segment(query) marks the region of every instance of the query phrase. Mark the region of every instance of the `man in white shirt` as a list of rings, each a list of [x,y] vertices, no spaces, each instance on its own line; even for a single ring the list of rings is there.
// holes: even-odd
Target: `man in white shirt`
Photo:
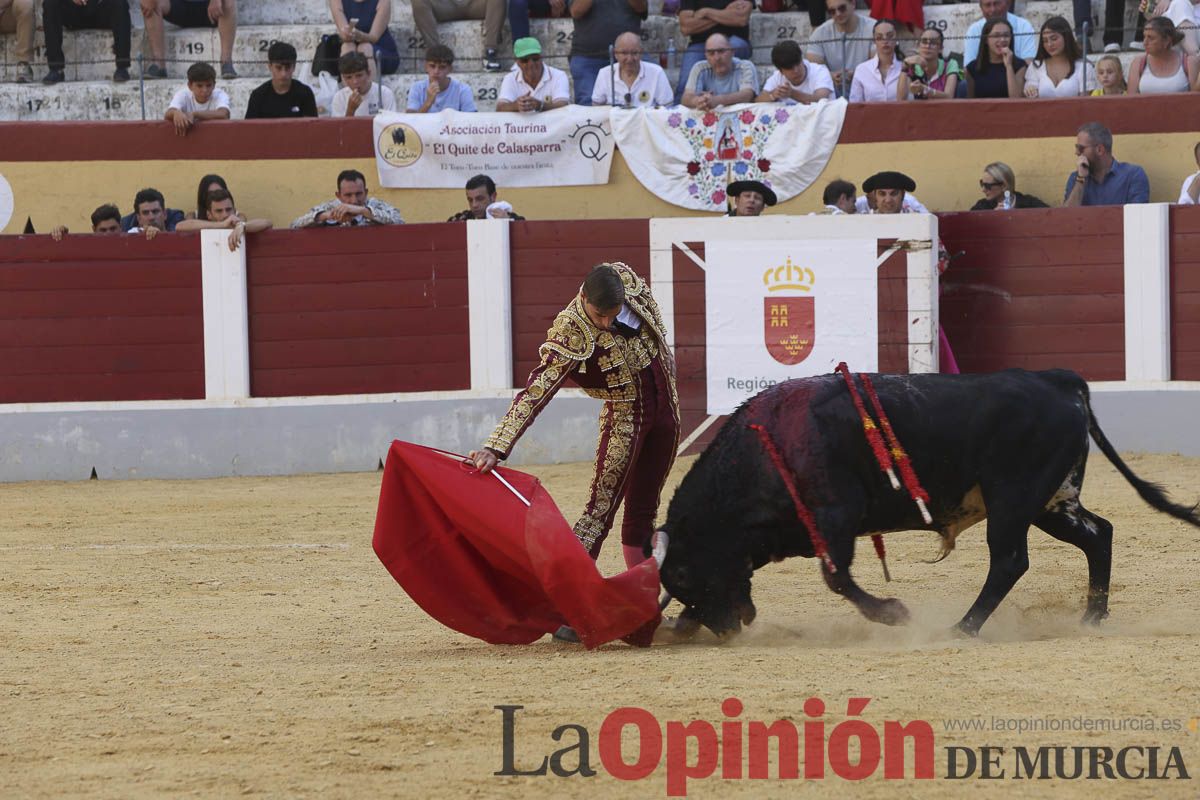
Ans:
[[[496,106],[497,112],[538,112],[558,108],[568,104],[570,96],[569,83],[565,72],[543,63],[540,44],[535,37],[523,37],[514,42],[513,51],[517,63],[505,77],[499,91]]]
[[[762,92],[755,98],[759,102],[780,102],[786,104],[808,104],[832,97],[834,93],[834,84],[828,68],[821,64],[805,61],[798,44],[790,39],[777,43],[772,49],[771,58],[776,70],[763,85]]]
[[[673,92],[665,73],[660,66],[642,60],[643,50],[641,38],[636,33],[626,32],[618,36],[614,43],[614,54],[618,64],[604,66],[597,75],[591,98],[593,105],[610,105],[632,107],[651,107],[672,105]]]
[[[830,19],[815,28],[812,33],[806,51],[806,58],[809,62],[825,65],[830,72],[837,96],[844,97],[849,94],[854,69],[873,55],[872,31],[875,20],[868,15],[856,13],[854,0],[824,0]]]
[[[1038,35],[1032,24],[1027,20],[1010,12],[1008,0],[978,0],[982,17],[971,24],[968,28],[963,41],[963,66],[971,64],[978,56],[982,30],[988,19],[1005,16],[1013,31],[1012,49],[1015,55],[1027,61],[1035,59],[1038,48]],[[1122,0],[1110,0],[1115,3]]]
[[[226,92],[215,88],[216,76],[215,70],[209,63],[197,62],[189,67],[187,73],[188,85],[175,93],[163,118],[174,124],[178,136],[185,136],[192,125],[202,120],[211,119],[222,119],[226,120],[230,118],[230,100]]]
[[[1153,11],[1153,16],[1167,16],[1184,35],[1182,46],[1185,52],[1193,55],[1200,51],[1200,0],[1161,0]]]
[[[396,111],[395,94],[389,89],[384,89],[377,83],[372,82],[369,64],[365,55],[359,51],[352,51],[341,56],[337,62],[344,87],[335,93],[331,103],[331,117],[370,117],[382,110]]]

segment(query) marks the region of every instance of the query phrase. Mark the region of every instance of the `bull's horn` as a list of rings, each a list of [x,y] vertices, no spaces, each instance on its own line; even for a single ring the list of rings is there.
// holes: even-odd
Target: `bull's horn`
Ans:
[[[656,562],[659,569],[662,568],[667,552],[669,538],[667,533],[662,530],[658,530],[655,535],[652,551],[652,555]]]

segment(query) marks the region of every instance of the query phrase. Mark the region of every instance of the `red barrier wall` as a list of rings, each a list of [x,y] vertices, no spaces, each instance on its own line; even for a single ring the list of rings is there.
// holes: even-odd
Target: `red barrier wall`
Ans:
[[[529,371],[537,364],[537,350],[555,316],[573,298],[589,268],[601,262],[622,261],[649,280],[649,222],[644,219],[630,220],[614,220],[511,223],[511,285],[513,316],[514,357],[513,376],[515,385],[524,387]]]
[[[8,237],[0,251],[0,403],[200,398],[204,396],[203,330],[199,249],[195,237],[162,236],[151,242],[140,236],[69,236],[57,244],[48,236]]]
[[[1170,278],[1171,295],[1170,306],[1172,359],[1171,366],[1173,380],[1200,380],[1200,206],[1172,206],[1170,210],[1171,247]]]
[[[962,372],[981,372],[1013,367],[1040,369],[1062,366],[1078,371],[1088,380],[1124,380],[1123,209],[1119,208],[1029,209],[1007,213],[969,212],[940,215],[939,231],[949,252],[965,251],[942,277],[941,318]]]
[[[252,395],[262,397],[401,392],[468,389],[470,382],[466,245],[465,224],[433,224],[268,232],[254,237],[249,254],[248,296]]]

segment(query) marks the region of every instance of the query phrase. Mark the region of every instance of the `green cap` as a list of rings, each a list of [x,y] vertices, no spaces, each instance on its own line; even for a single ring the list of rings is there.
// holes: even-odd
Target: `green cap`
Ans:
[[[542,54],[540,43],[535,37],[523,37],[515,41],[513,47],[514,57],[518,59],[524,58],[531,55]]]

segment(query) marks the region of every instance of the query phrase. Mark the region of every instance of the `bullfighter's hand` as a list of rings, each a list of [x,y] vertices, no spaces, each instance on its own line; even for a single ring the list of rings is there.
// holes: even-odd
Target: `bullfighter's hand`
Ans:
[[[468,454],[470,459],[481,474],[486,474],[494,469],[499,460],[496,453],[486,447]]]

